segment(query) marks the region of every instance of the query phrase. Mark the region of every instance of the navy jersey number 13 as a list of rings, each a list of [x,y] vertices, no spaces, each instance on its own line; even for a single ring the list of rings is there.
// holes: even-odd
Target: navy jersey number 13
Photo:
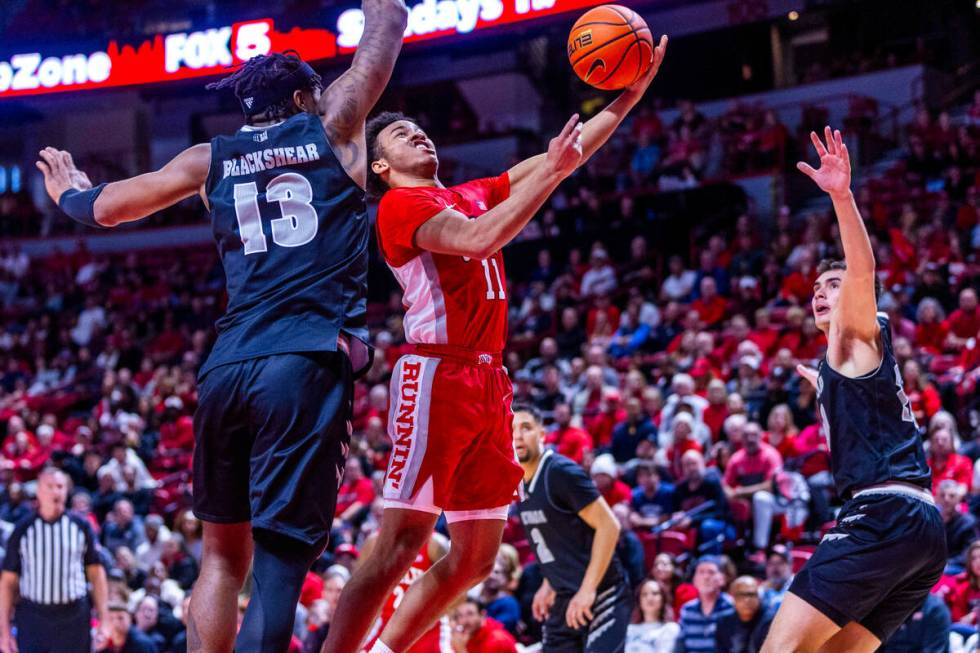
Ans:
[[[219,365],[265,355],[302,351],[334,351],[340,331],[366,342],[366,289],[368,222],[364,193],[347,174],[330,147],[318,116],[300,113],[276,125],[264,128],[244,127],[232,136],[218,136],[211,141],[211,166],[206,184],[213,231],[227,279],[228,308],[217,324],[218,340],[200,375]]]

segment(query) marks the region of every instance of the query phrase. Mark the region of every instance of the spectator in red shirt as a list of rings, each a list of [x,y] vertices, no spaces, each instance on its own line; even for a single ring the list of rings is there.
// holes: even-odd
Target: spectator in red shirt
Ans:
[[[557,428],[546,437],[546,443],[555,445],[558,453],[571,459],[581,465],[583,463],[586,452],[591,451],[593,441],[591,435],[585,430],[571,425],[572,412],[567,404],[562,403],[555,406],[554,417]]]
[[[966,551],[966,570],[957,580],[955,587],[946,597],[950,608],[951,618],[954,622],[971,625],[977,625],[977,614],[980,607],[980,540],[972,543]]]
[[[691,304],[692,309],[697,312],[702,322],[707,326],[712,326],[722,321],[726,317],[728,302],[718,294],[715,278],[706,276],[701,279],[700,286],[700,297]]]
[[[619,480],[615,460],[611,454],[602,454],[597,456],[590,469],[590,474],[597,488],[610,507],[622,503],[629,504],[632,498],[631,488],[625,483]]]
[[[915,419],[920,423],[926,423],[937,412],[942,408],[941,398],[937,390],[922,373],[919,363],[913,358],[905,362],[903,369],[904,390],[909,399]]]
[[[945,323],[949,330],[947,338],[947,345],[957,351],[963,349],[970,338],[975,338],[980,330],[980,307],[978,303],[976,290],[972,288],[965,288],[959,294],[959,308],[950,315]]]
[[[786,348],[795,353],[801,348],[804,342],[803,326],[805,318],[805,314],[802,308],[795,306],[789,308],[786,313],[786,323],[775,348],[777,350]]]
[[[793,419],[792,412],[787,404],[779,404],[770,411],[767,422],[768,429],[764,436],[764,440],[779,452],[784,461],[793,459],[801,455],[796,441],[798,430]]]
[[[751,422],[743,427],[744,446],[733,454],[725,471],[723,486],[729,498],[748,500],[757,492],[771,488],[771,479],[782,466],[783,462],[781,455],[774,447],[761,441],[761,430],[757,423]]]
[[[933,495],[937,492],[939,484],[942,480],[951,479],[963,484],[968,490],[972,489],[973,467],[969,458],[955,452],[952,433],[947,428],[939,428],[933,432],[930,438],[930,447],[927,462],[932,472],[933,484]]]
[[[500,623],[486,616],[486,608],[477,599],[467,598],[456,607],[452,616],[452,636],[451,643],[454,653],[517,653],[516,642]]]
[[[338,491],[335,519],[342,522],[351,523],[357,521],[363,513],[367,511],[374,499],[375,495],[374,485],[370,479],[365,477],[361,463],[360,458],[352,455],[347,461],[345,469],[344,480]]]
[[[719,379],[714,379],[708,384],[707,393],[708,406],[703,409],[702,420],[711,432],[712,442],[716,442],[721,438],[723,425],[729,414],[727,402],[727,390],[724,382]]]
[[[948,327],[945,321],[945,316],[942,307],[937,300],[931,297],[927,297],[921,300],[917,308],[916,317],[917,325],[915,331],[914,343],[917,347],[930,354],[937,355],[943,352],[948,334]]]
[[[774,350],[779,338],[779,331],[771,325],[769,308],[760,308],[755,313],[755,327],[748,336],[748,340],[755,343],[763,354],[768,355]]]
[[[684,476],[682,464],[683,453],[693,450],[703,454],[704,449],[694,438],[694,419],[688,412],[680,412],[672,419],[671,439],[672,443],[666,452],[666,460],[673,479],[679,479]]]

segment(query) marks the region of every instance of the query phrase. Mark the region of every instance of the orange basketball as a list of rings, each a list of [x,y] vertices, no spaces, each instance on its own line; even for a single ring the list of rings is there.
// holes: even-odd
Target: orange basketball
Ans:
[[[584,14],[574,25],[568,38],[568,58],[577,76],[595,88],[606,90],[617,90],[629,86],[646,73],[651,65],[653,46],[652,34],[646,23],[637,13],[626,7],[609,4],[594,8]]]

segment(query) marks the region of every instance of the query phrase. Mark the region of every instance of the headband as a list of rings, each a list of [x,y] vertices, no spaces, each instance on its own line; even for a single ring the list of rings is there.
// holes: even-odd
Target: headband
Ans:
[[[287,75],[277,79],[256,90],[248,96],[239,98],[244,114],[249,118],[263,113],[271,106],[276,104],[285,98],[290,97],[295,90],[312,86],[318,75],[306,62],[300,61],[298,68]]]

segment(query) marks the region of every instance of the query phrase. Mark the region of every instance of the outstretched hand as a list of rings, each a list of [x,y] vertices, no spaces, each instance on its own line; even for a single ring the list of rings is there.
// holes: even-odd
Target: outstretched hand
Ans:
[[[92,188],[92,184],[87,175],[76,167],[69,152],[47,147],[39,152],[40,160],[35,163],[44,176],[45,188],[52,200],[57,204],[65,191],[70,189],[85,190]]]
[[[820,160],[820,169],[815,169],[805,162],[797,162],[797,168],[812,179],[822,190],[832,196],[839,195],[844,195],[850,191],[851,168],[847,146],[843,142],[841,134],[839,130],[832,131],[828,125],[824,131],[826,146],[815,132],[811,132],[810,136]]]
[[[560,134],[551,140],[546,156],[546,164],[553,170],[564,178],[574,172],[581,163],[583,154],[582,134],[583,124],[579,120],[579,114],[575,113],[568,121]]]
[[[642,94],[650,85],[657,74],[664,59],[668,42],[668,35],[662,35],[659,43],[654,49],[652,53],[651,65],[646,73],[626,89],[630,92]]]

